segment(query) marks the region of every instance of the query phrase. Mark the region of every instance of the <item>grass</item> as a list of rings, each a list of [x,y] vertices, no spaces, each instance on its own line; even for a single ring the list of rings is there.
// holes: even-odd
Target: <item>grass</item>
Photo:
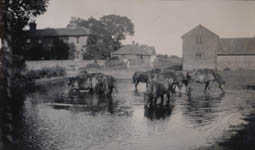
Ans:
[[[255,70],[243,70],[241,71],[226,71],[220,72],[220,74],[226,82],[226,88],[237,89],[246,89],[248,85],[255,85]]]

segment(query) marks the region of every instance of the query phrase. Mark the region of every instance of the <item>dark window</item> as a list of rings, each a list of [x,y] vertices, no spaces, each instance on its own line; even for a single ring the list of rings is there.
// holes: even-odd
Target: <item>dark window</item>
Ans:
[[[196,52],[196,57],[199,59],[203,59],[204,57],[204,52]]]
[[[31,39],[26,39],[26,43],[29,44],[31,43]]]

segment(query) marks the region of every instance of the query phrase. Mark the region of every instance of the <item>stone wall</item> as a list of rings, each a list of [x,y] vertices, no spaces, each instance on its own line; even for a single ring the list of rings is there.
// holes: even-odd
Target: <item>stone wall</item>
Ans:
[[[41,69],[45,67],[49,67],[50,68],[55,67],[57,66],[62,67],[68,70],[74,70],[80,68],[85,67],[90,64],[94,64],[94,60],[81,60],[77,61],[71,60],[43,60],[39,61],[26,61],[26,65],[28,70],[37,70]],[[99,64],[101,66],[105,66],[105,60],[97,60],[97,64]]]

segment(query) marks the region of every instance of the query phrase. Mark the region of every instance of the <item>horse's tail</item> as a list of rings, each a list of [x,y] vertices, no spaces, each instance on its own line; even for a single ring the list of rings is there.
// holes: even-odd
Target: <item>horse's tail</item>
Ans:
[[[213,72],[214,78],[215,76],[216,81],[220,82],[221,84],[225,84],[225,82],[221,76],[220,77],[219,73],[215,72]]]

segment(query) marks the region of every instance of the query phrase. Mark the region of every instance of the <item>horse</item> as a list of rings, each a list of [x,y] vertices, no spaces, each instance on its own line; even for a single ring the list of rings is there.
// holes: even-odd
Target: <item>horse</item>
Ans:
[[[148,81],[148,76],[153,74],[157,74],[157,73],[161,72],[161,69],[157,68],[155,69],[143,72],[139,71],[140,72],[135,72],[133,75],[132,80],[133,78],[133,82],[135,85],[135,89],[137,92],[137,87],[140,82],[146,83],[146,89],[148,85],[147,83]]]
[[[101,73],[89,73],[85,75],[76,76],[78,77],[73,77],[69,78],[68,83],[68,87],[69,85],[72,89],[73,90],[79,91],[79,92],[83,90],[89,90],[91,92],[95,92],[99,93],[100,91],[98,90],[102,88],[98,87],[104,82],[104,77],[105,75]]]
[[[71,86],[71,89],[76,91],[85,90],[90,90],[91,92],[91,89],[89,85],[89,77],[87,76],[79,76],[75,77],[72,77],[68,78],[68,80],[67,84],[70,88]]]
[[[165,70],[162,72],[161,73],[164,77],[169,79],[173,79],[174,83],[173,84],[173,88],[175,92],[176,86],[180,89],[181,89],[183,83],[183,79],[181,75],[182,74],[177,74],[175,70],[167,70],[169,69]]]
[[[108,75],[103,75],[102,78],[99,79],[99,82],[96,88],[96,89],[99,94],[103,94],[107,96],[111,96],[114,88],[116,92],[118,92],[117,87],[117,83],[116,79],[112,76]]]
[[[161,99],[161,103],[159,104],[163,105],[164,99],[164,95],[168,96],[167,97],[167,104],[168,106],[171,98],[169,94],[174,92],[173,89],[174,80],[170,78],[166,78],[163,76],[159,74],[160,75],[155,75],[153,79],[152,80],[149,75],[149,78],[148,87],[146,92],[149,96],[150,105],[153,105],[154,103],[155,107],[157,103],[157,99],[160,97]]]
[[[225,82],[221,76],[215,71],[213,69],[209,69],[208,68],[204,69],[200,69],[194,70],[190,72],[187,74],[188,82],[187,93],[188,91],[189,95],[192,89],[190,85],[190,83],[194,82],[202,84],[206,84],[205,85],[204,93],[206,94],[208,92],[210,83],[213,82],[217,82],[222,93],[225,93],[224,88]]]

